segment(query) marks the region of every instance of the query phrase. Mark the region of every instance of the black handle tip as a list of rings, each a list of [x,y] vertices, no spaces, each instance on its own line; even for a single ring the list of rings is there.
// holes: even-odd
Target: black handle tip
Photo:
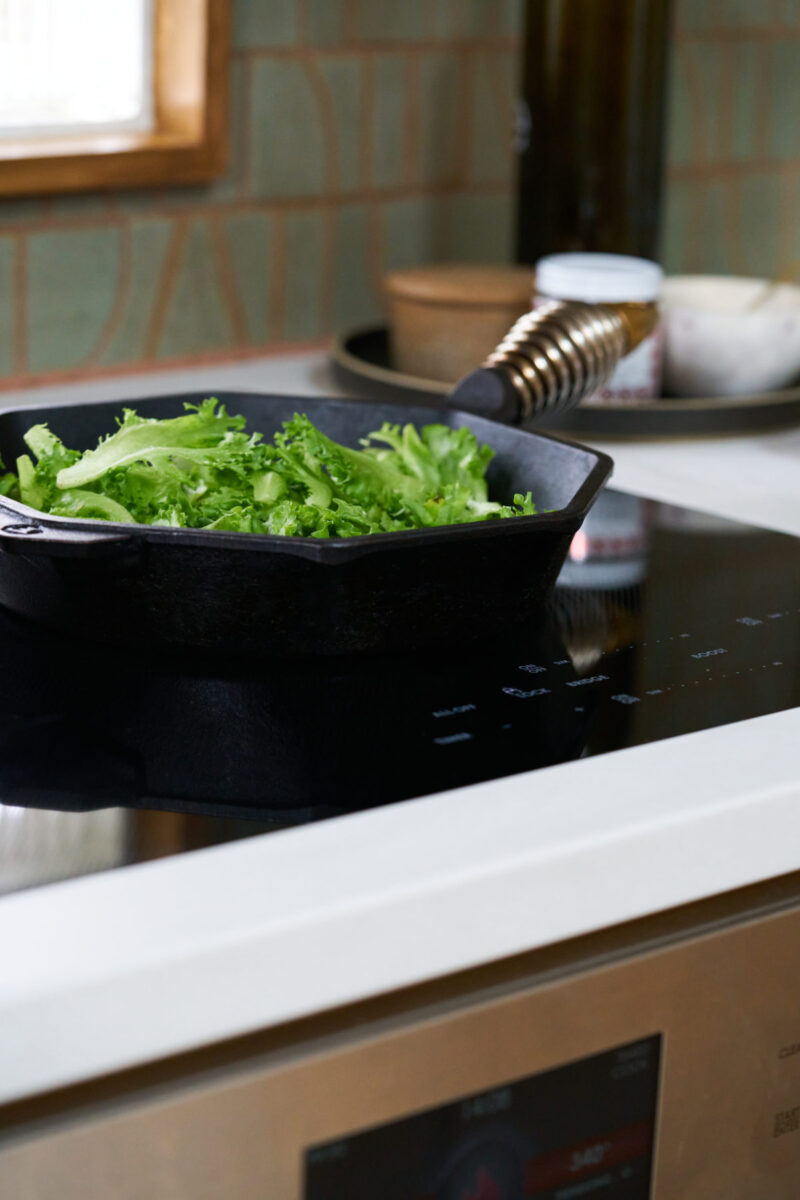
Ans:
[[[457,383],[448,400],[449,405],[488,419],[506,424],[518,424],[521,418],[521,408],[519,396],[513,384],[505,372],[492,367],[481,367],[465,377]]]

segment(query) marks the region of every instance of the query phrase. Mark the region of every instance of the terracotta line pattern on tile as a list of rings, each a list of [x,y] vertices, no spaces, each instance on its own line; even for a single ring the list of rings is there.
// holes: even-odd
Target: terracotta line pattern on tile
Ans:
[[[278,211],[272,216],[272,258],[273,272],[271,280],[268,307],[268,319],[269,329],[281,337],[285,335],[284,323],[285,305],[285,279],[287,255],[286,250],[286,217],[284,212]]]
[[[678,79],[682,77],[690,97],[690,102],[694,117],[691,123],[689,141],[689,156],[691,162],[702,162],[706,160],[707,150],[711,145],[707,130],[708,113],[703,86],[704,73],[701,69],[694,54],[689,54],[683,57],[681,72]]]
[[[332,98],[327,84],[320,71],[315,57],[310,55],[301,60],[304,72],[315,97],[320,123],[323,130],[325,193],[339,194],[339,140],[333,110]]]
[[[228,312],[228,317],[234,336],[234,340],[237,348],[249,342],[244,306],[235,279],[228,246],[222,227],[220,215],[214,212],[208,218],[212,250],[215,262],[215,272],[220,284],[220,290]]]
[[[477,68],[476,56],[471,55],[460,58],[459,67],[463,92],[463,112],[470,115],[470,119],[463,120],[460,125],[459,152],[457,156],[456,179],[461,182],[469,178],[470,166],[472,159],[472,146],[474,135],[474,121],[471,117],[473,109],[475,86],[475,76]]]
[[[246,133],[252,128],[253,70],[251,61],[244,61],[237,67],[241,73],[239,93],[238,97],[231,97],[231,103],[236,103],[239,123],[238,136],[238,162],[229,164],[229,171],[235,166],[234,186],[237,197],[242,198],[248,196],[251,164],[251,153],[250,140]],[[235,143],[231,144],[231,156],[235,151]]]
[[[345,0],[344,15],[344,36],[346,44],[351,45],[356,41],[358,24],[359,8],[359,0]]]
[[[26,221],[11,221],[1,229],[3,233],[24,235],[48,232],[75,231],[85,229],[97,230],[121,229],[129,219],[126,215],[114,214],[99,216],[95,213],[82,214],[77,212],[60,218],[48,214]],[[154,208],[152,214],[173,216],[176,210],[165,209],[161,214]]]
[[[310,32],[310,25],[308,9],[308,0],[296,0],[297,26],[298,36],[298,40],[301,47],[305,48],[309,47],[311,43]]]
[[[378,297],[382,296],[383,287],[382,254],[382,230],[381,211],[376,204],[371,203],[367,209],[368,260],[370,280],[373,292]]]
[[[372,57],[384,54],[405,52],[421,56],[431,53],[446,53],[460,55],[492,50],[516,50],[520,40],[514,36],[488,35],[484,37],[467,38],[415,39],[394,39],[362,41],[325,46],[308,46],[304,45],[251,47],[237,49],[234,55],[238,59],[297,59],[339,57],[345,54],[350,57]]]
[[[458,27],[458,21],[459,19],[462,0],[448,0],[449,18],[450,27],[454,29]]]
[[[779,209],[780,213],[778,257],[778,272],[792,271],[800,283],[800,240],[793,222],[800,207],[800,174],[795,178],[787,174],[780,179],[780,190]]]
[[[726,187],[724,195],[726,242],[728,246],[728,254],[733,272],[737,274],[747,274],[743,261],[740,242],[741,234],[741,186],[738,178],[732,178]],[[698,271],[702,258],[702,244],[697,248]]]
[[[359,182],[362,189],[369,187],[373,181],[372,160],[372,136],[373,130],[375,87],[375,62],[373,57],[365,59],[361,79],[361,111],[363,115],[360,124],[359,135]]]
[[[22,374],[27,370],[27,306],[28,302],[27,291],[27,251],[28,245],[26,236],[17,235],[14,240],[15,245],[14,264],[14,354],[15,372]]]
[[[38,386],[79,381],[86,379],[101,379],[122,376],[135,376],[155,371],[170,371],[206,365],[231,365],[232,360],[237,361],[298,355],[308,352],[318,352],[326,349],[329,343],[329,337],[294,341],[276,340],[264,345],[238,347],[233,354],[229,347],[156,360],[136,360],[110,365],[105,364],[88,367],[81,365],[69,368],[11,375],[0,378],[0,392]]]
[[[335,207],[329,204],[325,209],[323,215],[323,240],[321,286],[320,313],[322,325],[325,330],[330,330],[333,322],[334,295],[335,281],[334,277],[335,263]]]
[[[741,26],[716,26],[703,29],[676,29],[674,36],[676,43],[701,42],[726,43],[744,41],[757,41],[794,40],[800,39],[800,30],[796,25],[777,22],[763,25]]]
[[[242,91],[243,127],[241,136],[242,140],[240,170],[237,190],[241,196],[246,196],[251,190],[252,167],[251,140],[247,134],[253,125],[253,90],[254,76],[252,60],[246,60],[241,68],[244,75]]]
[[[722,152],[720,157],[726,158],[731,152],[733,145],[733,122],[734,100],[736,81],[735,62],[733,54],[729,48],[721,57],[721,75],[719,95],[719,133],[718,146]]]
[[[756,158],[763,159],[768,157],[770,105],[770,58],[771,42],[761,42],[756,46],[757,63],[754,101],[755,109],[755,143],[754,152]],[[800,46],[797,51],[800,55]]]
[[[222,217],[243,214],[322,210],[332,203],[339,205],[358,203],[388,203],[396,200],[445,196],[450,194],[479,195],[508,194],[507,185],[496,182],[446,180],[442,182],[406,184],[383,187],[372,186],[334,194],[326,192],[316,195],[258,198],[234,198],[211,205],[189,199],[185,204],[154,204],[147,212],[147,216],[169,220],[205,218],[212,212]],[[10,222],[0,230],[5,235],[88,229],[123,228],[131,219],[126,213],[107,217],[76,214],[58,221],[44,220]]]
[[[421,126],[419,60],[415,55],[407,54],[405,61],[406,108],[405,113],[404,142],[404,179],[407,186],[411,187],[415,178],[420,155],[420,130]]]
[[[190,221],[188,217],[178,216],[175,221],[165,256],[161,277],[145,339],[144,360],[156,360],[158,347],[163,331],[170,303],[175,286],[180,258],[189,231]]]
[[[492,24],[499,27],[503,21],[503,16],[504,0],[492,0],[492,11],[490,19]]]
[[[677,181],[688,180],[699,182],[710,179],[737,179],[754,174],[768,173],[778,175],[796,175],[800,170],[800,158],[778,160],[765,158],[737,161],[703,162],[687,164],[673,164],[668,167],[668,177]]]
[[[132,244],[130,223],[126,223],[119,227],[118,243],[119,249],[119,267],[116,291],[106,322],[98,337],[97,342],[86,358],[86,365],[91,366],[97,363],[117,332],[129,297],[132,271]]]
[[[491,54],[486,59],[498,121],[498,127],[502,129],[507,128],[509,169],[511,169],[513,161],[512,130],[513,114],[508,103],[508,93],[505,87],[500,57]]]

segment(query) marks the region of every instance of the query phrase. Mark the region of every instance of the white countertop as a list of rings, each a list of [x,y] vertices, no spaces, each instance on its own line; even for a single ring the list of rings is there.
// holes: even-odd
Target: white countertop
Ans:
[[[800,709],[794,710],[270,835],[8,896],[0,904],[0,1103],[410,984],[800,868]],[[800,435],[799,431],[751,438],[602,445],[616,459],[615,486],[800,534]],[[4,395],[0,404],[40,404],[74,398],[130,397],[178,391],[234,389],[302,394],[339,393],[319,356],[295,356]]]

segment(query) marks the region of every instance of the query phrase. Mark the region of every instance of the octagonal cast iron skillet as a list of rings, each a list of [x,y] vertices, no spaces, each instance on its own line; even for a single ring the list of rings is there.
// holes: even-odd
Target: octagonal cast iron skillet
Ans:
[[[497,453],[488,473],[490,496],[511,501],[515,492],[531,491],[541,515],[343,539],[316,539],[119,524],[48,516],[14,501],[0,497],[0,602],[15,612],[54,627],[105,641],[284,655],[404,651],[431,644],[486,637],[529,620],[532,608],[549,594],[573,536],[610,472],[612,462],[600,453],[451,409],[221,392],[218,399],[267,439],[296,412],[303,412],[330,437],[352,446],[385,421],[468,426]],[[133,401],[0,411],[0,453],[7,464],[24,451],[23,434],[33,423],[44,422],[70,447],[89,448],[111,430],[127,405],[146,417],[180,416],[185,402],[199,403],[204,392]]]
[[[525,361],[517,338],[509,364],[491,361],[456,387],[453,399],[471,410],[227,392],[216,393],[229,412],[244,415],[249,431],[260,431],[267,439],[296,412],[304,412],[326,435],[351,446],[386,422],[467,426],[496,452],[488,473],[490,496],[509,503],[516,492],[531,492],[540,515],[341,539],[317,539],[120,524],[49,516],[7,498],[0,498],[0,603],[20,615],[73,634],[118,644],[281,656],[397,652],[496,637],[533,621],[535,609],[550,593],[573,537],[611,471],[612,461],[604,454],[504,423],[535,419],[537,408],[576,402],[625,351],[622,338],[591,359],[591,325],[598,308],[576,320],[569,305],[560,328],[583,329],[582,358],[550,371],[557,354],[540,363],[544,385],[518,370],[522,361],[534,362],[546,340],[541,318],[535,318]],[[70,447],[85,450],[111,431],[127,406],[150,418],[175,417],[209,393],[193,393],[158,398],[0,411],[0,453],[7,464],[25,451],[23,435],[32,424],[44,422]],[[543,323],[555,340],[551,317]]]

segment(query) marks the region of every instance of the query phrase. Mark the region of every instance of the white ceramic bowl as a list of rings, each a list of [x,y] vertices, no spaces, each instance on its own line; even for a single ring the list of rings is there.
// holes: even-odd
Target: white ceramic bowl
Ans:
[[[720,276],[671,276],[664,281],[662,295],[664,346],[664,390],[668,395],[700,397],[760,393],[787,386],[800,378],[800,287],[783,283],[771,288],[768,280]]]

